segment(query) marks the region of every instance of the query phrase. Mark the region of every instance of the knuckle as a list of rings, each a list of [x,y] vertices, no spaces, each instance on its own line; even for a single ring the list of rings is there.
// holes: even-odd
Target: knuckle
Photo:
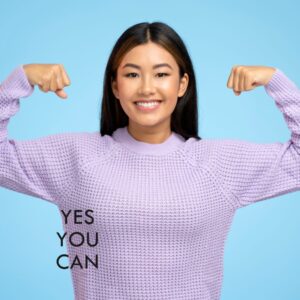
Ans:
[[[242,66],[237,66],[236,68],[236,72],[241,72],[243,68]]]
[[[44,76],[43,74],[41,78],[42,82],[43,83],[44,83],[48,81],[48,75],[44,74]]]
[[[245,68],[243,70],[243,74],[247,77],[248,77],[250,73],[249,69]]]
[[[61,89],[63,88],[62,82],[61,84],[61,81],[58,81],[57,86],[60,90]]]
[[[51,83],[50,87],[51,91],[57,90],[56,89],[56,84],[55,83]]]
[[[60,66],[61,65],[57,64],[53,66],[55,67],[52,69],[56,72],[60,71]]]
[[[246,70],[245,74],[247,77],[251,77],[253,75],[252,71],[248,70]]]

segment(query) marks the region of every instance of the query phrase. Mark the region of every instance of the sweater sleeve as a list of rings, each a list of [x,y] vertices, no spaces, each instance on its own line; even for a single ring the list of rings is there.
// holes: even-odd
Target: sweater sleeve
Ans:
[[[300,91],[293,81],[292,81],[280,70],[277,68],[270,81],[264,87],[268,95],[274,100],[276,105],[282,113],[286,123],[291,133],[290,139],[284,143],[280,142],[268,143],[254,143],[249,141],[235,140],[228,139],[216,141],[213,158],[215,174],[222,190],[228,195],[232,205],[236,208],[244,207],[252,203],[284,194],[300,190]]]
[[[11,190],[49,201],[57,205],[61,202],[74,182],[78,168],[78,142],[85,133],[64,133],[47,136],[31,140],[18,141],[7,137],[7,128],[10,117],[14,115],[19,109],[20,103],[20,98],[24,98],[30,96],[35,89],[28,81],[22,65],[16,68],[0,85],[0,186]]]

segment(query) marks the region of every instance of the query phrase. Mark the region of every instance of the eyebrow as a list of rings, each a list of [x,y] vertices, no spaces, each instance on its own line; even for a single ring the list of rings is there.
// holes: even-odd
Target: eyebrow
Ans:
[[[173,70],[173,68],[167,63],[159,63],[161,64],[157,64],[153,66],[153,69],[160,68],[160,67],[164,67],[164,66],[169,68]],[[142,68],[138,65],[132,63],[128,63],[124,65],[123,68],[128,67],[132,67],[137,69],[141,69]]]

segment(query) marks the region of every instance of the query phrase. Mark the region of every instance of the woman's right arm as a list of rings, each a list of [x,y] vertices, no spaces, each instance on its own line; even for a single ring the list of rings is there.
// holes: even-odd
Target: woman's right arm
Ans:
[[[56,94],[63,98],[67,98],[65,92],[48,75],[49,85],[45,84],[47,80],[47,75],[42,79],[46,81],[32,82],[35,80],[42,80],[36,76],[28,77],[23,65],[19,65],[0,85],[0,186],[18,192],[47,200],[55,204],[59,203],[70,189],[75,180],[80,162],[78,158],[80,147],[80,143],[87,138],[89,133],[62,133],[43,137],[32,140],[27,140],[21,141],[8,138],[7,128],[10,118],[19,110],[20,104],[20,98],[25,98],[29,96],[33,93],[35,83],[43,91],[56,89]]]

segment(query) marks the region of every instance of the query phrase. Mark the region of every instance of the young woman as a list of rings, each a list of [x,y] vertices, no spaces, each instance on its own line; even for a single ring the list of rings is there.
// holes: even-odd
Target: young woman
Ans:
[[[201,139],[198,135],[197,98],[195,75],[190,57],[182,40],[174,30],[163,22],[137,24],[127,29],[117,41],[109,58],[105,72],[100,132],[61,133],[32,140],[20,141],[7,138],[7,127],[9,120],[19,109],[19,99],[30,96],[36,84],[44,92],[52,91],[64,99],[68,98],[64,88],[71,83],[62,65],[44,64],[28,64],[17,67],[0,86],[0,182],[2,187],[50,201],[59,207],[66,234],[61,240],[66,241],[76,300],[121,299],[206,299],[219,299],[222,285],[224,243],[236,210],[252,203],[294,191],[300,190],[300,90],[280,69],[263,66],[233,66],[227,84],[237,95],[262,85],[281,111],[291,132],[291,139],[283,143],[255,143],[237,140]]]

